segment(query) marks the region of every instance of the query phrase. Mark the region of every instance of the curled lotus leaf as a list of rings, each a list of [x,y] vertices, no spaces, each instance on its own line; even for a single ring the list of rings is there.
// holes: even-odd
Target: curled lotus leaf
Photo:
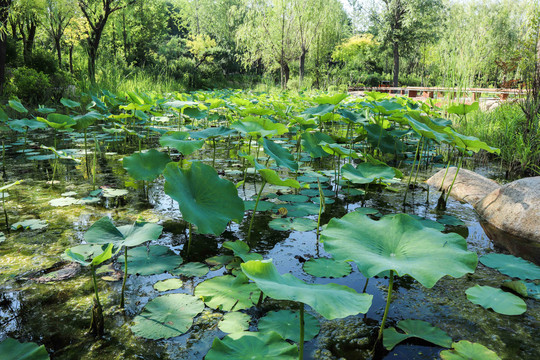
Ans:
[[[445,350],[440,353],[441,359],[446,360],[501,360],[500,358],[496,353],[482,345],[477,343],[473,343],[463,340],[452,344],[452,350]]]
[[[204,304],[198,297],[185,294],[167,294],[156,298],[150,301],[144,308],[140,315],[138,315],[133,319],[134,324],[131,328],[135,335],[141,337],[149,339],[166,339],[178,336],[188,331],[193,322],[193,318],[199,314],[204,308]]]
[[[442,330],[433,326],[427,322],[419,320],[404,320],[397,323],[397,328],[401,329],[404,333],[400,333],[394,328],[383,329],[383,344],[386,349],[390,350],[399,343],[410,338],[419,338],[437,345],[448,348],[452,343],[452,338]]]
[[[121,226],[117,228],[112,222],[109,217],[105,216],[94,223],[86,232],[84,236],[85,241],[91,244],[96,244],[113,243],[115,246],[120,247],[124,246],[131,247],[137,246],[145,242],[158,239],[161,235],[163,228],[162,226],[152,223],[142,222],[136,222],[130,225]]]
[[[235,241],[227,241],[223,243],[223,247],[233,251],[236,256],[241,258],[245,262],[251,260],[262,260],[262,255],[255,253],[249,253],[250,249],[248,245],[244,242],[240,240]]]
[[[298,164],[295,160],[293,156],[289,151],[273,141],[266,138],[264,138],[263,145],[264,150],[271,158],[275,160],[277,166],[285,167],[292,171],[298,171]]]
[[[166,146],[174,148],[180,152],[184,156],[188,156],[198,150],[202,148],[204,144],[204,140],[188,140],[189,133],[183,132],[178,131],[171,134],[165,134],[161,137],[159,141],[162,146]]]
[[[47,360],[50,358],[44,346],[43,345],[39,346],[38,344],[31,342],[22,343],[15,339],[8,337],[0,343],[0,357],[4,360]]]
[[[433,287],[440,278],[446,275],[457,277],[474,272],[477,264],[477,254],[467,251],[467,245],[465,239],[456,233],[444,234],[434,229],[424,226],[421,222],[406,214],[387,215],[376,221],[357,212],[352,212],[339,219],[333,218],[322,232],[321,237],[325,250],[338,260],[353,260],[357,265],[359,270],[367,277],[372,277],[385,271],[393,270],[399,277],[406,274],[413,277],[423,285],[429,288]]]

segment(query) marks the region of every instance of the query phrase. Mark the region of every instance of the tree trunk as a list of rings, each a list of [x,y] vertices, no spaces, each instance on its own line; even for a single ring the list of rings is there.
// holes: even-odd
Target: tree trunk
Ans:
[[[37,24],[33,21],[30,21],[30,23],[26,25],[27,29],[27,33],[24,37],[23,40],[23,56],[24,62],[26,65],[30,64],[31,59],[32,55],[35,37],[37,28]]]
[[[74,45],[71,45],[69,49],[69,69],[71,74],[73,74],[73,53]]]
[[[399,47],[398,42],[394,41],[393,44],[393,57],[394,61],[393,78],[393,87],[398,87],[399,73],[399,66],[400,68],[399,59]]]
[[[301,54],[299,60],[299,87],[301,87],[303,83],[304,76],[305,70],[305,60],[307,51],[304,45],[302,45],[301,50]]]
[[[55,41],[55,46],[57,53],[58,63],[59,69],[62,69],[62,58],[60,42],[60,38],[58,37],[54,39]]]

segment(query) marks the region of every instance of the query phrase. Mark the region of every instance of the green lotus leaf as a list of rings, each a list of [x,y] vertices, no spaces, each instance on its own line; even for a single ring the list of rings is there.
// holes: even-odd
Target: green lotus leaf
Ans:
[[[297,180],[291,179],[282,180],[279,176],[275,170],[269,169],[260,169],[258,171],[263,179],[268,183],[274,185],[281,186],[285,186],[295,188],[300,188],[300,185]]]
[[[197,107],[189,107],[184,110],[183,114],[191,118],[199,120],[203,119],[207,117],[209,113],[208,110],[202,110]]]
[[[153,285],[154,289],[161,292],[179,289],[183,286],[183,281],[179,279],[175,278],[174,278],[159,281]]]
[[[445,132],[445,127],[439,125],[433,122],[429,117],[411,112],[403,117],[407,123],[415,132],[424,137],[428,139],[432,139],[438,143],[452,143],[452,137]]]
[[[412,214],[410,216],[417,220],[425,227],[432,228],[439,231],[444,231],[446,227],[442,224],[438,222],[434,221],[430,219],[424,218],[420,216]]]
[[[62,105],[63,105],[71,109],[78,107],[81,105],[79,102],[73,101],[69,99],[63,98],[60,101]]]
[[[462,226],[466,224],[463,221],[456,217],[451,215],[442,215],[441,217],[437,219],[437,223],[438,222],[445,225],[454,226]]]
[[[133,248],[128,253],[128,274],[145,275],[155,275],[170,271],[178,267],[182,262],[182,258],[178,255],[174,254],[168,247],[159,245],[150,245],[148,251],[146,246]],[[120,257],[117,261],[122,263],[124,262],[124,258]]]
[[[492,287],[476,285],[466,290],[466,293],[468,300],[487,309],[491,309],[498,313],[506,315],[519,315],[525,312],[527,308],[526,303],[520,298],[510,293]]]
[[[265,360],[269,359],[278,360],[296,360],[298,357],[298,349],[296,345],[287,343],[277,332],[272,331],[268,333],[250,332],[239,332],[227,335],[223,340],[215,338],[211,348],[205,357],[205,360],[243,360],[247,359],[256,360]]]
[[[295,160],[292,154],[286,149],[282,147],[278,144],[264,137],[263,146],[264,150],[271,158],[275,160],[277,166],[285,167],[292,171],[298,171],[298,164]]]
[[[335,107],[335,105],[331,104],[322,104],[315,107],[312,107],[307,109],[303,112],[302,113],[303,115],[322,116],[332,113]]]
[[[271,210],[274,206],[275,204],[271,202],[265,201],[260,201],[257,205],[257,212],[261,212]],[[247,200],[245,201],[244,202],[244,206],[246,211],[251,210],[253,210],[255,205],[256,201],[252,200]]]
[[[380,113],[384,115],[389,115],[405,108],[402,105],[393,99],[385,99],[381,101],[377,101],[373,102],[373,107],[374,111]]]
[[[319,144],[322,142],[329,144],[335,142],[329,135],[319,132],[312,133],[304,132],[301,136],[302,141],[301,143],[304,150],[310,153],[311,157],[316,158],[326,157],[330,155],[330,154],[323,150],[323,149]]]
[[[13,338],[9,338],[9,337],[0,343],[0,357],[4,360],[46,360],[50,359],[49,355],[43,345],[40,346],[32,342],[22,343]]]
[[[37,120],[45,123],[51,127],[58,130],[73,130],[71,129],[77,122],[73,118],[67,115],[52,113],[47,116],[47,119],[42,118],[37,116]]]
[[[366,184],[371,183],[378,180],[387,179],[393,179],[396,174],[394,168],[384,164],[372,164],[368,162],[362,162],[355,168],[350,164],[346,164],[343,166],[341,171],[344,178],[356,184]]]
[[[349,96],[349,94],[345,93],[338,93],[331,96],[329,95],[324,95],[316,97],[312,99],[311,100],[319,104],[329,104],[336,105]]]
[[[32,219],[28,219],[30,220],[26,220],[19,222],[17,222],[11,225],[11,229],[14,230],[20,230],[18,229],[27,230],[38,230],[46,228],[48,225],[46,220]]]
[[[390,154],[398,154],[402,152],[404,148],[404,144],[398,139],[390,134],[385,130],[381,128],[378,124],[370,124],[362,126],[366,132],[368,141],[371,146],[379,148],[383,153]]]
[[[124,189],[120,189],[105,188],[102,192],[102,196],[106,198],[111,198],[122,197],[128,194],[129,192],[128,190]]]
[[[363,123],[365,123],[367,120],[363,114],[358,113],[344,109],[339,109],[338,112],[345,120],[346,122],[354,124]]]
[[[174,148],[180,152],[184,156],[188,156],[195,152],[203,147],[205,140],[186,140],[190,133],[184,132],[175,132],[171,134],[166,134],[161,137],[159,141],[162,146],[166,146]]]
[[[170,272],[171,274],[175,275],[179,275],[187,277],[201,277],[206,275],[209,271],[208,267],[202,263],[196,262],[189,262]]]
[[[324,317],[329,320],[367,312],[372,303],[372,295],[366,294],[359,294],[351,288],[342,285],[332,284],[308,284],[290,274],[280,275],[271,260],[265,260],[261,261],[251,261],[241,264],[242,271],[262,290],[264,294],[278,300],[287,300],[300,302],[308,305]]]
[[[247,120],[248,118],[244,119],[246,120],[241,121],[237,121],[231,124],[231,128],[232,128],[240,132],[250,136],[255,136],[259,135],[264,136],[273,135],[277,135],[278,131],[274,129],[272,130],[265,130],[262,124],[261,124],[255,119],[251,120]]]
[[[240,240],[235,241],[227,241],[223,243],[223,248],[225,248],[233,251],[236,256],[241,258],[245,262],[252,260],[262,260],[262,255],[255,253],[249,253],[250,249],[248,245],[244,242]]]
[[[71,248],[66,250],[65,254],[66,258],[71,261],[76,262],[84,266],[97,266],[106,261],[110,259],[113,255],[113,243],[108,243],[110,244],[105,244],[100,247],[101,250],[93,249],[91,256],[90,261],[85,261],[88,257],[88,253],[84,254],[80,254],[73,251],[76,248]]]
[[[204,308],[204,304],[198,297],[185,294],[167,294],[158,297],[147,303],[142,312],[133,319],[134,325],[130,328],[136,336],[154,340],[161,339],[166,339],[178,336],[188,331],[192,324],[193,318],[199,314]]]
[[[130,225],[121,226],[117,228],[108,217],[103,217],[95,222],[86,232],[84,236],[85,241],[91,244],[96,244],[113,243],[115,246],[120,247],[124,246],[131,247],[137,246],[148,241],[157,240],[161,235],[163,227],[154,223],[136,222],[134,224]]]
[[[199,284],[195,289],[195,296],[201,296],[208,307],[225,311],[240,310],[252,307],[258,300],[260,295],[260,291],[255,284],[249,282],[245,275],[241,274],[238,276],[226,275],[211,278]]]
[[[419,338],[442,347],[450,347],[452,343],[452,338],[446,334],[443,330],[433,326],[427,322],[419,320],[401,320],[396,327],[404,331],[404,333],[400,333],[394,328],[388,328],[383,330],[383,344],[386,349],[390,350],[395,347],[399,343],[410,338]]]
[[[282,206],[287,210],[287,217],[302,217],[310,215],[317,215],[319,211],[320,207],[318,204],[308,203],[296,203],[292,204],[286,204]]]
[[[445,350],[440,353],[441,360],[501,360],[497,354],[491,350],[480,344],[470,342],[465,340],[463,340],[452,344],[453,350]]]
[[[287,195],[281,195],[277,198],[281,201],[290,202],[296,202],[301,203],[309,201],[309,197],[305,195],[285,194]]]
[[[7,122],[7,123],[11,130],[22,133],[26,132],[27,130],[31,130],[42,129],[47,128],[47,125],[41,122],[35,120],[27,119],[21,119],[19,120],[12,120]]]
[[[158,177],[162,173],[166,166],[171,161],[168,155],[160,152],[154,149],[152,149],[144,153],[135,153],[132,155],[123,159],[123,166],[134,180],[152,181]]]
[[[15,100],[9,100],[8,104],[11,108],[20,113],[28,113],[28,110],[19,102]]]
[[[334,259],[328,258],[312,258],[305,262],[302,269],[309,274],[316,277],[322,277],[337,278],[346,276],[350,274],[352,270],[351,265],[344,261],[338,261]]]
[[[515,292],[524,297],[529,297],[540,301],[540,286],[534,283],[521,281],[505,281],[501,286],[511,290]]]
[[[190,107],[198,107],[199,103],[191,101],[186,101],[174,100],[176,101],[172,101],[164,103],[163,106],[171,108],[180,109],[184,109]]]
[[[268,225],[271,229],[282,231],[310,231],[316,229],[317,223],[315,220],[303,218],[276,218],[269,222]]]
[[[540,267],[530,262],[518,257],[511,255],[491,253],[483,256],[479,259],[482,264],[495,269],[508,276],[523,279],[529,279],[533,280],[540,279]]]
[[[216,256],[208,258],[205,261],[207,264],[213,267],[213,270],[217,270],[222,267],[234,260],[234,256],[226,255],[218,255],[220,256]]]
[[[249,324],[251,319],[249,315],[241,312],[233,311],[235,312],[230,312],[224,315],[222,319],[218,324],[218,328],[222,331],[226,333],[232,333],[241,332],[249,330]]]
[[[300,193],[302,195],[311,196],[309,197],[319,196],[319,190],[317,189],[303,189],[305,190],[301,190]],[[325,197],[334,196],[335,194],[333,191],[325,189],[323,189],[322,192]]]
[[[76,122],[75,126],[74,124],[74,129],[78,131],[84,130],[86,129],[96,121],[99,120],[103,119],[104,117],[103,115],[95,111],[92,111],[82,115],[75,116],[74,119]]]
[[[300,328],[299,311],[283,310],[269,312],[258,321],[258,330],[263,333],[267,333],[271,331],[275,331],[285,339],[289,339],[297,343],[300,341]],[[319,334],[320,328],[319,321],[312,315],[308,313],[305,313],[304,318],[304,327],[305,331],[304,336],[304,341],[309,341]]]
[[[446,275],[457,277],[474,272],[477,264],[477,254],[467,251],[467,245],[465,239],[456,233],[444,234],[434,229],[425,227],[422,223],[407,214],[386,215],[378,221],[371,220],[368,216],[352,212],[339,219],[333,218],[322,232],[321,239],[324,244],[325,250],[338,260],[354,260],[359,270],[367,277],[372,277],[384,271],[393,270],[399,276],[407,274],[413,277],[424,286],[430,288],[442,277]]]
[[[358,156],[354,150],[352,149],[347,149],[335,143],[327,143],[323,141],[319,143],[319,144],[325,152],[335,156],[341,156],[345,157],[358,158]]]
[[[360,214],[367,215],[376,215],[380,214],[378,210],[376,209],[364,207],[359,207],[354,210],[354,211]]]
[[[271,109],[259,107],[260,106],[249,106],[245,108],[247,109],[242,110],[241,113],[244,116],[253,115],[257,115],[261,116],[266,115],[271,115],[275,114],[275,111]]]
[[[450,106],[447,108],[447,112],[450,114],[465,115],[471,112],[475,111],[479,109],[479,102],[473,102],[473,103],[469,105],[464,103],[454,104]]]
[[[234,129],[230,129],[222,126],[218,127],[212,127],[204,129],[204,130],[192,132],[189,133],[191,138],[196,139],[201,139],[214,138],[223,136],[227,136],[236,132]]]
[[[500,155],[500,149],[492,147],[488,145],[484,142],[473,136],[468,136],[460,134],[455,131],[452,128],[448,127],[444,131],[449,134],[454,140],[455,144],[459,147],[472,151],[476,153],[480,151],[480,150],[484,150],[490,153],[494,153]]]
[[[176,163],[169,163],[164,171],[165,183],[163,191],[179,203],[180,210],[185,220],[196,225],[200,233],[217,235],[222,234],[230,220],[240,221],[244,214],[244,203],[239,197],[236,187],[232,182],[220,178],[214,168],[199,162],[192,162],[190,169],[180,169]]]
[[[34,110],[42,114],[47,114],[55,112],[57,110],[54,108],[50,108],[46,107],[43,105],[38,105],[38,108]]]

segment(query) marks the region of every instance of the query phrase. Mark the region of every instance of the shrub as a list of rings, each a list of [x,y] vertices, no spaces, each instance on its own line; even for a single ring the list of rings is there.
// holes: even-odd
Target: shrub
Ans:
[[[6,95],[18,97],[24,103],[36,104],[47,103],[51,98],[51,82],[49,76],[43,72],[39,72],[34,69],[25,67],[21,67],[12,71],[12,76],[6,86]]]

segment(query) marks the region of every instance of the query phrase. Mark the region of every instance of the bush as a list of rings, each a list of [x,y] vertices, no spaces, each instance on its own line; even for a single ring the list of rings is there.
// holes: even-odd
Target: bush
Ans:
[[[48,75],[53,75],[58,71],[57,60],[54,55],[50,52],[46,50],[38,48],[35,48],[29,61],[28,67],[36,70],[36,71],[44,73]]]
[[[6,94],[9,96],[14,96],[18,98],[23,102],[35,105],[49,102],[51,99],[51,82],[49,76],[43,72],[39,72],[34,69],[25,67],[21,67],[12,71],[12,76],[6,86]]]

